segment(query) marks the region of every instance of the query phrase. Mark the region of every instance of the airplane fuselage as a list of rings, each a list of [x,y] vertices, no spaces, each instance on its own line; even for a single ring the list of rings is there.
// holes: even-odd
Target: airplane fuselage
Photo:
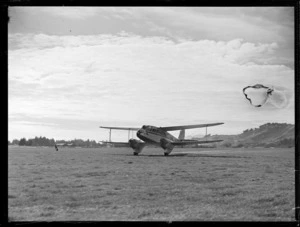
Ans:
[[[163,154],[167,155],[173,150],[174,146],[172,142],[178,141],[178,139],[166,131],[158,127],[148,125],[144,125],[142,128],[137,131],[137,137],[144,141],[146,145],[146,143],[154,144],[163,148],[165,152]],[[136,146],[132,143],[132,148],[136,149],[134,154],[138,154],[141,150],[139,147],[135,147],[138,149],[133,148]]]
[[[178,141],[178,139],[169,133],[157,127],[148,125],[144,125],[141,129],[137,131],[137,137],[144,141],[144,142],[149,143],[156,144],[160,144],[163,138],[165,140],[175,142],[173,141]]]

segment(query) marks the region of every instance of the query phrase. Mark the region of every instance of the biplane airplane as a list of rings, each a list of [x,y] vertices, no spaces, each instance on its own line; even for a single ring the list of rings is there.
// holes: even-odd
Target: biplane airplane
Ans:
[[[102,143],[111,144],[121,145],[130,147],[134,150],[133,154],[138,155],[146,145],[153,146],[158,146],[164,149],[164,155],[166,156],[170,154],[175,146],[181,146],[195,144],[213,143],[217,142],[221,142],[223,140],[212,140],[208,141],[194,140],[188,140],[184,139],[185,135],[185,129],[202,128],[206,127],[206,136],[207,134],[207,127],[215,126],[220,125],[225,123],[213,123],[209,124],[205,124],[189,125],[181,126],[159,127],[147,125],[143,125],[142,128],[122,127],[115,127],[99,126],[102,128],[109,129],[109,141],[102,141]],[[111,142],[111,129],[116,130],[128,130],[128,138],[131,131],[137,131],[136,135],[140,140],[135,139],[131,138],[128,142]],[[167,132],[170,131],[175,131],[180,129],[179,137],[177,138]]]

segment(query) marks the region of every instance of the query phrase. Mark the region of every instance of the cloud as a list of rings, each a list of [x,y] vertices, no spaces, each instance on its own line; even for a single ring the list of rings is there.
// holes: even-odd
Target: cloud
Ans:
[[[150,29],[155,30],[164,34],[172,32],[175,35],[181,35],[184,37],[200,38],[229,41],[238,37],[249,40],[251,42],[267,42],[270,40],[282,40],[282,37],[286,38],[287,33],[280,33],[284,30],[293,32],[293,8],[285,7],[196,7],[116,7],[98,8],[100,12],[112,17],[116,15],[128,21],[133,20],[141,22],[141,26],[150,26]],[[290,38],[293,38],[293,34],[291,34]],[[260,34],[258,37],[256,34]]]
[[[40,12],[49,14],[53,16],[59,17],[63,17],[65,18],[78,20],[90,18],[94,16],[98,13],[98,11],[97,7],[31,7],[28,9],[32,11],[32,12],[36,11],[40,11]]]
[[[212,40],[204,40],[194,41],[183,39],[181,39],[178,43],[164,37],[143,37],[136,35],[123,32],[117,36],[111,35],[77,36],[51,36],[43,34],[27,34],[29,35],[15,34],[9,35],[9,43],[10,49],[37,49],[35,48],[41,49],[45,48],[52,52],[56,50],[61,51],[63,50],[59,48],[77,47],[80,48],[87,46],[87,48],[91,46],[110,45],[112,46],[117,45],[126,45],[130,46],[145,45],[146,49],[149,45],[158,44],[180,46],[183,52],[185,50],[194,52],[201,51],[203,55],[217,55],[228,60],[236,63],[245,64],[247,63],[270,64],[277,59],[273,52],[278,48],[278,44],[273,42],[264,44],[256,44],[247,42],[243,42],[243,39],[235,39],[227,42],[221,41],[217,42]],[[190,47],[196,47],[194,49]]]
[[[278,110],[267,108],[258,110],[252,107],[244,97],[241,90],[246,86],[259,83],[264,84],[279,85],[293,90],[294,84],[294,70],[282,65],[273,65],[274,52],[280,45],[274,42],[258,44],[246,42],[241,39],[235,39],[228,41],[200,40],[181,40],[176,42],[164,37],[144,37],[124,32],[118,35],[60,36],[53,36],[42,34],[9,34],[9,116],[23,115],[32,116],[31,123],[40,118],[51,119],[51,123],[65,122],[64,127],[58,127],[68,131],[74,136],[80,134],[80,125],[87,121],[100,122],[104,125],[112,124],[122,126],[142,125],[143,124],[166,125],[221,121],[268,121],[293,121],[293,101],[286,109]],[[10,122],[10,129],[15,130],[20,123],[12,118]],[[97,139],[97,135],[94,130],[90,138]],[[23,117],[17,121],[26,121]],[[76,126],[76,121],[81,122]],[[171,119],[180,119],[175,121]]]
[[[34,35],[34,43],[44,43],[40,48],[50,48],[60,42],[60,47],[73,46],[78,46],[82,38],[76,39],[65,38],[68,36],[72,37],[83,36],[91,42],[100,43],[91,37],[103,38],[104,34],[119,36],[120,32],[137,34],[143,37],[166,37],[171,40],[179,43],[183,40],[199,41],[200,40],[212,40],[218,42],[222,41],[227,42],[234,40],[242,40],[245,47],[247,43],[254,45],[268,44],[273,43],[279,47],[273,48],[274,53],[270,54],[268,60],[264,59],[268,65],[271,60],[274,64],[282,64],[292,68],[294,67],[293,61],[294,55],[294,13],[292,7],[14,7],[10,9],[11,21],[9,24],[9,29],[11,33],[20,33],[20,37],[15,40],[11,40],[10,44],[11,48],[19,48],[20,44],[31,46],[30,42],[33,38],[28,36],[22,38],[22,34],[31,32]],[[52,34],[51,38],[42,34]],[[256,61],[254,56],[252,62]]]

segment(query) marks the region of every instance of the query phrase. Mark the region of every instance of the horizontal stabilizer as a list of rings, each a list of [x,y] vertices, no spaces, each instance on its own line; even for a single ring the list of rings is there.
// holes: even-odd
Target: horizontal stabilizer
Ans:
[[[208,127],[220,125],[225,123],[212,123],[210,124],[203,124],[191,125],[177,126],[161,127],[160,128],[166,131],[172,131],[177,130],[188,129],[199,128]]]

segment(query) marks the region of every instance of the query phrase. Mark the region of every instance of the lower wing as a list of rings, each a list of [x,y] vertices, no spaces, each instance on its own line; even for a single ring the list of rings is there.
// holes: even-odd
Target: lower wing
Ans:
[[[215,140],[205,141],[189,140],[184,140],[180,141],[172,142],[170,143],[176,146],[185,145],[198,144],[211,143],[220,142],[224,140]]]
[[[128,142],[115,142],[101,141],[101,143],[106,144],[117,145],[125,147],[131,147],[130,143]],[[140,141],[136,141],[140,144],[145,144],[145,146],[150,147],[161,147],[158,144],[146,143]]]
[[[130,144],[127,142],[115,142],[101,141],[101,143],[106,144],[118,145],[126,147],[130,147]]]

